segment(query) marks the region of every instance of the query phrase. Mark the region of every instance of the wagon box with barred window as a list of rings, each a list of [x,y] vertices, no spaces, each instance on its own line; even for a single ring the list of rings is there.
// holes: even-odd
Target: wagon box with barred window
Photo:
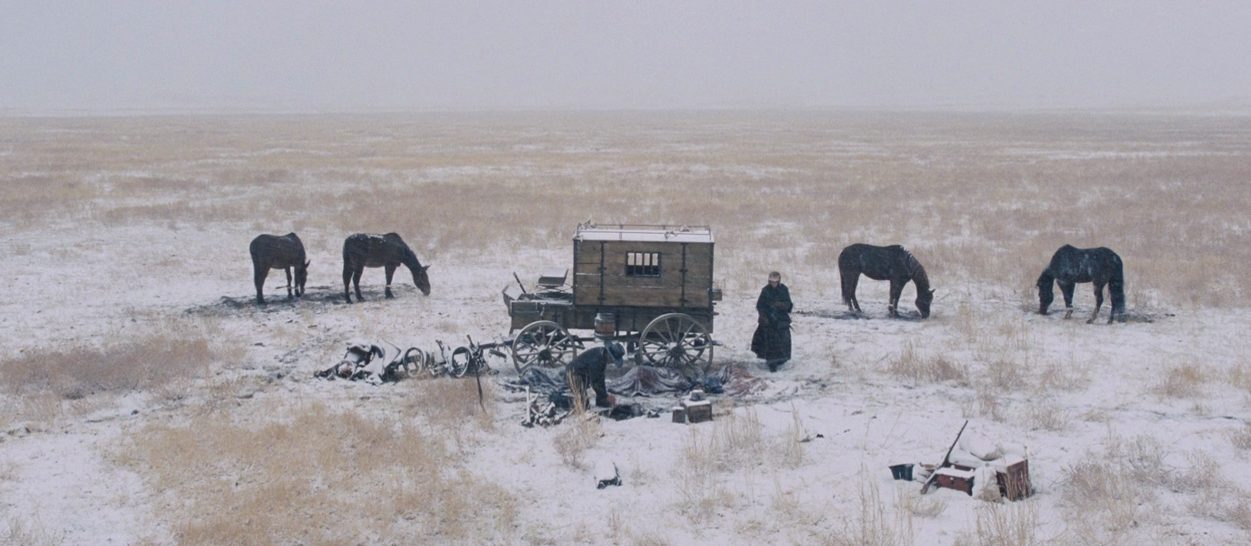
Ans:
[[[599,338],[626,342],[636,362],[685,370],[706,369],[712,361],[714,305],[721,295],[713,283],[714,239],[710,226],[634,225],[626,224],[597,225],[588,223],[578,225],[574,234],[572,279],[567,268],[543,273],[530,291],[518,280],[521,293],[515,296],[503,291],[513,330],[520,330],[512,342],[514,364],[519,371],[533,365],[553,367],[567,363],[588,338],[577,337],[569,330],[594,330]]]

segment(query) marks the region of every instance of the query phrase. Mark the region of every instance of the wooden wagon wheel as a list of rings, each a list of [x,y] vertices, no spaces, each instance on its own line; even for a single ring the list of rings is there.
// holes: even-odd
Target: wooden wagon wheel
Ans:
[[[705,327],[689,315],[682,313],[669,313],[657,317],[646,326],[639,338],[639,350],[648,363],[660,367],[669,367],[683,371],[695,370],[706,372],[711,362],[713,345],[710,335]]]
[[[514,366],[520,374],[528,368],[534,366],[553,368],[563,366],[584,346],[564,328],[553,321],[537,321],[528,325],[519,332],[514,339],[511,347]]]

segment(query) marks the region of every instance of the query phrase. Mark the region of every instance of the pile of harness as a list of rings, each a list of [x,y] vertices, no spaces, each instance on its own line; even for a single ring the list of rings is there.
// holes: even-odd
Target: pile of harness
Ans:
[[[425,354],[417,348],[404,349],[384,341],[380,345],[363,342],[350,342],[342,359],[330,367],[315,373],[315,377],[329,380],[340,379],[355,381],[363,381],[373,384],[397,381],[421,370],[426,359]]]

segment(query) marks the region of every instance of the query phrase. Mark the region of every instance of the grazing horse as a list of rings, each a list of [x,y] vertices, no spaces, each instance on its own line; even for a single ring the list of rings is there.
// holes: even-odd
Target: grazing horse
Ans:
[[[882,247],[859,243],[844,247],[838,258],[843,299],[850,311],[857,314],[861,312],[855,293],[860,273],[873,280],[890,280],[889,316],[898,318],[897,307],[904,286],[910,281],[914,282],[917,295],[915,303],[923,319],[929,316],[934,290],[930,289],[929,281],[925,270],[912,254],[901,246],[897,245]]]
[[[261,305],[265,304],[262,292],[264,282],[270,269],[282,269],[286,271],[288,299],[293,298],[292,275],[292,268],[294,268],[294,296],[303,296],[307,275],[307,269],[310,264],[306,259],[305,249],[299,237],[293,232],[282,236],[263,234],[254,238],[250,244],[250,252],[253,264],[257,303]]]
[[[394,272],[403,263],[412,273],[414,285],[425,295],[430,295],[430,285],[427,273],[428,266],[422,266],[416,255],[396,232],[383,235],[357,233],[345,239],[343,250],[343,280],[345,288],[345,298],[348,304],[352,302],[349,290],[349,284],[354,282],[357,301],[363,300],[359,285],[360,279],[365,267],[384,267],[386,278],[385,298],[393,298],[391,287]]]
[[[1125,319],[1125,308],[1123,266],[1121,258],[1113,251],[1105,247],[1082,249],[1066,244],[1056,251],[1047,267],[1037,280],[1040,304],[1039,313],[1045,315],[1054,299],[1053,284],[1058,284],[1062,292],[1066,309],[1064,319],[1069,319],[1073,313],[1072,302],[1075,283],[1093,283],[1096,302],[1095,309],[1087,323],[1092,323],[1097,316],[1103,303],[1103,288],[1107,284],[1112,307],[1108,323],[1118,319],[1123,323]]]

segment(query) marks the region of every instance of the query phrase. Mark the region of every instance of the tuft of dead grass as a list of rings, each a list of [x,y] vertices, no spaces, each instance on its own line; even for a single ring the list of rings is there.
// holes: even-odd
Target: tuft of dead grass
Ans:
[[[397,386],[408,390],[412,394],[403,398],[402,406],[406,414],[422,416],[427,424],[446,434],[465,430],[465,423],[472,424],[478,431],[494,431],[494,418],[498,410],[496,389],[493,381],[483,379],[480,384],[482,390],[481,401],[479,394],[479,381],[473,377],[432,379],[423,376],[400,382]]]
[[[1251,451],[1251,423],[1245,423],[1242,427],[1237,430],[1230,432],[1229,435],[1234,447],[1244,451]]]
[[[1047,396],[1031,400],[1027,405],[1025,411],[1025,420],[1032,428],[1050,431],[1062,431],[1067,429],[1072,421],[1072,414],[1053,397]]]
[[[1204,366],[1191,362],[1185,362],[1168,368],[1151,388],[1152,392],[1161,397],[1174,398],[1189,398],[1201,395],[1201,388],[1209,379],[1209,373]]]
[[[961,385],[968,385],[969,374],[967,366],[952,361],[943,357],[924,357],[917,352],[912,343],[908,341],[899,356],[887,362],[887,372],[896,378],[916,384],[931,382],[951,382]]]
[[[585,466],[584,455],[587,450],[593,448],[603,434],[602,427],[598,416],[583,413],[572,416],[565,422],[568,426],[562,428],[553,438],[554,447],[564,463],[574,468],[581,468]]]
[[[507,490],[478,478],[455,457],[438,435],[424,434],[416,426],[390,414],[370,419],[351,412],[332,412],[317,404],[257,426],[240,425],[219,417],[196,417],[182,425],[151,425],[130,435],[117,460],[142,472],[156,489],[168,492],[162,509],[169,519],[180,544],[389,542],[418,535],[441,541],[496,542],[516,518],[515,500]]]
[[[902,490],[897,490],[896,504],[899,509],[905,510],[914,516],[929,519],[936,518],[946,510],[947,502],[939,495],[921,496],[919,489],[911,488]]]
[[[974,385],[974,391],[972,395],[962,399],[961,404],[962,415],[966,418],[987,417],[995,421],[1004,421],[1004,407],[1001,401],[1001,394],[984,382],[979,382]]]
[[[914,544],[913,513],[908,507],[907,501],[898,502],[896,506],[890,507],[882,500],[877,483],[867,477],[867,472],[862,472],[857,511],[850,517],[844,519],[844,531],[826,538],[825,544],[840,546],[902,546]]]
[[[65,539],[49,531],[37,523],[16,517],[11,517],[4,528],[0,528],[0,543],[27,546],[56,546],[64,543]]]
[[[1251,394],[1251,367],[1245,362],[1240,362],[1230,369],[1229,380],[1230,384],[1243,391]]]
[[[171,333],[161,333],[139,339],[119,343],[101,348],[79,347],[54,351],[33,350],[0,361],[0,386],[10,394],[22,396],[52,393],[63,399],[74,400],[105,393],[122,393],[161,388],[173,382],[189,380],[203,375],[216,356],[206,339],[187,338]]]
[[[727,472],[751,473],[753,469],[763,464],[771,448],[754,409],[749,408],[742,412],[730,412],[716,420],[710,430],[693,429],[683,444],[680,454],[679,463],[673,466],[674,481],[678,488],[680,496],[679,509],[690,517],[701,521],[711,516],[720,509],[733,506],[738,498],[725,488],[721,475]]]
[[[983,503],[976,508],[976,543],[980,546],[1031,546],[1043,543],[1037,536],[1039,524],[1037,508],[1034,502],[1026,501],[1006,504]]]
[[[1111,436],[1106,440],[1103,453],[1090,452],[1079,462],[1063,469],[1063,506],[1074,516],[1070,527],[1066,532],[1082,542],[1116,542],[1143,519],[1149,517],[1156,489],[1168,485],[1170,469],[1164,465],[1165,451],[1158,441],[1148,436],[1138,436],[1127,440],[1117,436]]]

